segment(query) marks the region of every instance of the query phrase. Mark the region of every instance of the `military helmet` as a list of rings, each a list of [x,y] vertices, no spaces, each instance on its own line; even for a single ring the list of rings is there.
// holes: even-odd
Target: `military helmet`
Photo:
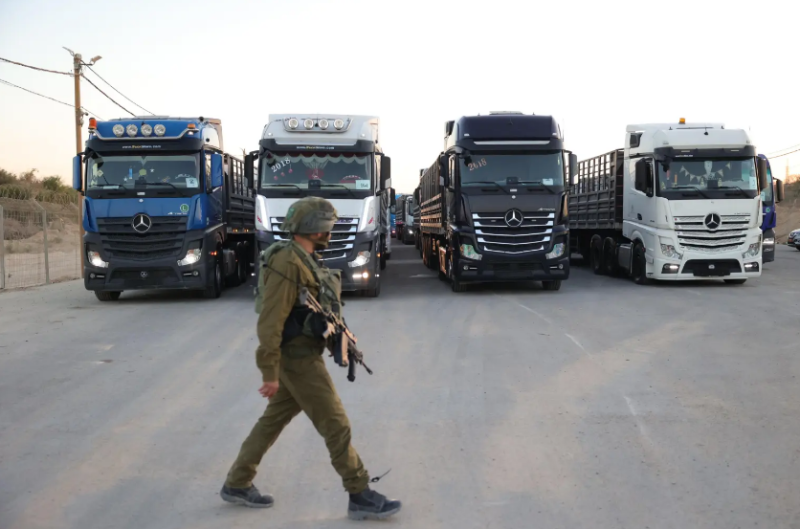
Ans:
[[[307,234],[324,233],[332,231],[335,222],[338,218],[336,210],[329,201],[319,197],[313,197],[309,196],[301,199],[291,205],[281,226],[281,230],[293,234]]]

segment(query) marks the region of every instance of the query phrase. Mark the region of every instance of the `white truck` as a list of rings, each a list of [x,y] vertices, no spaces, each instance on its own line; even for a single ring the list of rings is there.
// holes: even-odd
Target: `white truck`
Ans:
[[[256,239],[259,252],[288,235],[279,229],[291,204],[305,196],[318,196],[331,200],[340,217],[334,227],[329,247],[319,253],[329,268],[341,270],[343,291],[360,291],[369,297],[379,297],[381,271],[386,265],[386,251],[389,237],[388,216],[390,177],[390,158],[385,156],[379,142],[379,117],[326,114],[272,114],[263,130],[258,150],[247,155],[246,170],[257,173],[258,191],[256,199]]]
[[[568,206],[571,248],[589,260],[595,274],[631,276],[637,284],[646,284],[654,280],[674,281],[720,279],[737,285],[760,275],[762,268],[762,209],[760,192],[767,184],[766,160],[758,157],[747,131],[710,123],[688,123],[682,118],[678,123],[628,125],[624,148],[579,162],[578,174],[571,183]]]

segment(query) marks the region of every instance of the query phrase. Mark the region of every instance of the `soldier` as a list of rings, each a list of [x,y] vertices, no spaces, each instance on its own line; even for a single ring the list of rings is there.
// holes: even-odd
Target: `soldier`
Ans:
[[[304,286],[323,306],[340,314],[341,280],[338,271],[332,271],[323,266],[314,251],[326,248],[337,216],[336,211],[329,201],[316,197],[306,197],[294,203],[289,209],[281,229],[291,235],[291,240],[277,242],[262,253],[256,309],[259,314],[257,329],[259,344],[256,351],[256,363],[262,374],[263,384],[258,392],[270,401],[266,410],[242,445],[238,456],[230,470],[220,495],[226,501],[251,507],[265,508],[274,505],[271,495],[262,495],[252,482],[261,459],[277,439],[284,427],[302,410],[309,417],[319,434],[324,437],[334,467],[341,477],[345,490],[350,494],[348,516],[353,519],[379,519],[391,516],[400,510],[402,502],[391,500],[369,488],[369,476],[351,442],[350,424],[326,367],[322,354],[326,346],[305,308],[297,305],[299,289]]]

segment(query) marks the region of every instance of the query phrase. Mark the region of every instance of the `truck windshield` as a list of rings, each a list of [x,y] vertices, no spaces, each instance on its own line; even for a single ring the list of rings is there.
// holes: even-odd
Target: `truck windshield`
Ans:
[[[461,186],[479,186],[491,182],[499,184],[512,184],[553,187],[564,187],[564,168],[562,152],[551,153],[533,154],[529,153],[521,154],[481,154],[473,153],[470,157],[461,160]]]
[[[261,177],[261,184],[263,188],[283,186],[287,185],[307,190],[310,181],[318,180],[322,187],[329,185],[362,191],[368,191],[372,189],[371,155],[364,153],[342,153],[332,154],[310,153],[269,153],[262,166]]]
[[[774,198],[773,191],[773,179],[771,171],[771,168],[768,164],[767,171],[768,179],[768,184],[766,188],[762,190],[761,195],[761,199],[764,206],[772,206]]]
[[[758,193],[758,187],[755,162],[753,158],[719,159],[678,158],[673,160],[666,171],[662,165],[658,164],[659,195],[671,199],[708,198],[754,198]]]
[[[192,154],[139,156],[121,155],[108,155],[104,156],[94,152],[89,160],[87,175],[87,189],[130,189],[141,186],[150,187],[160,186],[200,192],[202,188],[201,181],[199,177],[199,156],[196,152]]]

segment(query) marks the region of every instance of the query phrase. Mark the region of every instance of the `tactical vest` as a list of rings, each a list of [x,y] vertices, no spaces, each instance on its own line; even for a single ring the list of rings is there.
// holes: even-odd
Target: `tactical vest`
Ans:
[[[274,273],[269,268],[270,261],[277,252],[283,249],[290,248],[299,257],[301,261],[311,272],[317,284],[318,290],[316,297],[322,307],[331,311],[341,318],[341,271],[329,269],[317,261],[294,241],[279,241],[269,246],[266,250],[262,251],[259,257],[259,272],[258,285],[256,290],[255,313],[261,313],[264,295],[270,295],[265,290],[267,273]],[[312,334],[306,320],[307,312],[304,307],[297,304],[287,320],[284,332],[284,342],[292,336],[286,336],[289,327],[293,323],[302,327],[302,335],[313,339]],[[298,293],[306,285],[297,285]],[[304,321],[295,321],[299,318]]]

